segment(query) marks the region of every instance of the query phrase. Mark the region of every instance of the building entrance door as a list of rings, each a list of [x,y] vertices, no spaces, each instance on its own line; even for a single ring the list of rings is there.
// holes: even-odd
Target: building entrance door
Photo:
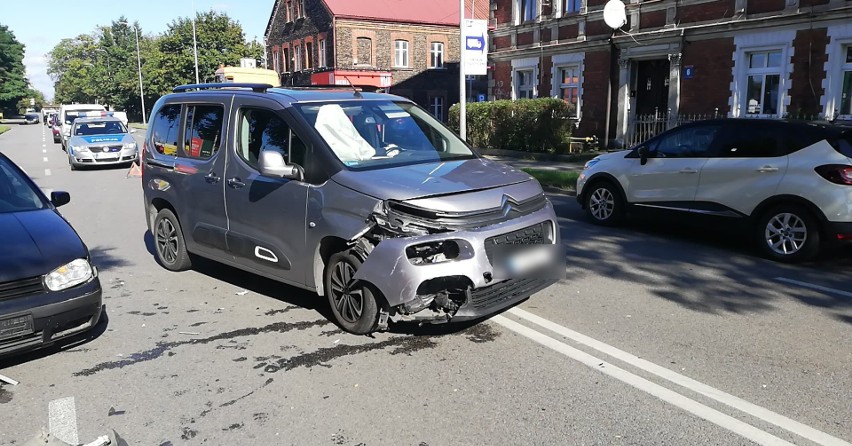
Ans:
[[[636,115],[653,115],[657,113],[667,114],[668,107],[670,62],[666,59],[661,59],[657,60],[637,61],[636,108]]]

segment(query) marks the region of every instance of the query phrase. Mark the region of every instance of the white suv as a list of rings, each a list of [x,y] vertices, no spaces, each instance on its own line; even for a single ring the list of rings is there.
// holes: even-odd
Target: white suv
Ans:
[[[772,259],[789,262],[802,261],[817,255],[822,241],[852,242],[852,128],[771,120],[741,119],[703,121],[684,125],[661,134],[629,150],[601,155],[588,162],[577,182],[577,198],[593,222],[605,225],[617,224],[631,209],[641,208],[684,212],[747,219],[762,252]]]

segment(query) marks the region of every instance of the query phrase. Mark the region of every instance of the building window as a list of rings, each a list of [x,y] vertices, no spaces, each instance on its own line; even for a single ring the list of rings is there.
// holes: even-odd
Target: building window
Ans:
[[[444,44],[440,42],[431,42],[430,59],[430,68],[443,68],[444,64]]]
[[[563,15],[579,13],[582,7],[582,0],[563,0]]]
[[[313,43],[311,42],[306,42],[305,45],[305,69],[309,69],[312,68],[313,50]]]
[[[841,68],[842,74],[842,81],[843,85],[840,95],[840,114],[848,116],[852,114],[852,45],[850,45],[845,48],[845,56],[844,63]]]
[[[747,53],[747,86],[745,111],[747,115],[780,115],[781,96],[782,50],[772,50]]]
[[[372,39],[365,37],[357,37],[357,53],[356,57],[353,62],[357,65],[372,65]]]
[[[518,0],[520,18],[522,23],[524,22],[536,20],[536,4],[537,0]]]
[[[284,48],[281,53],[283,61],[282,68],[283,68],[283,72],[290,72],[290,67],[289,50],[290,49]]]
[[[287,21],[290,22],[294,21],[295,17],[294,12],[294,6],[292,1],[288,0],[286,3],[286,9]]]
[[[396,40],[394,47],[394,67],[409,67],[409,42],[404,40]]]
[[[326,61],[326,42],[323,38],[323,40],[319,40],[319,47],[318,45],[319,53],[319,67],[323,67],[327,66]]]
[[[304,0],[297,0],[299,1],[300,9],[300,17],[305,17],[305,4]]]
[[[275,72],[280,73],[280,67],[279,52],[277,51],[273,51],[272,57],[273,61],[273,68]]]
[[[443,121],[444,117],[444,98],[441,96],[435,96],[430,99],[429,105],[431,114],[437,119]]]
[[[515,73],[515,85],[518,99],[522,99],[526,98],[529,99],[534,98],[535,90],[534,69],[526,69],[524,70],[517,70]]]
[[[301,55],[301,46],[295,46],[294,49],[294,57],[293,70],[295,71],[299,71],[303,68],[301,68],[302,64]]]
[[[564,101],[571,107],[573,116],[579,116],[580,102],[580,79],[581,69],[579,65],[572,65],[570,66],[558,67],[556,71],[558,77],[559,87],[558,94],[560,99]]]

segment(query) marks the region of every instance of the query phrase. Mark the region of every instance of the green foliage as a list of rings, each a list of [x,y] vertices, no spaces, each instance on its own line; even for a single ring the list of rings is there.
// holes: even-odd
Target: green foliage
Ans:
[[[565,150],[571,133],[570,106],[562,100],[550,98],[539,99],[503,100],[467,104],[467,141],[474,147],[546,153],[558,153]],[[450,108],[449,124],[455,131],[459,131],[459,105],[455,104]]]
[[[25,70],[23,62],[24,56],[24,45],[19,42],[15,37],[13,32],[6,26],[0,25],[0,111],[7,109],[12,110],[19,100],[27,95],[29,85],[25,75]]]
[[[577,181],[580,173],[575,171],[546,170],[538,169],[524,168],[523,170],[538,180],[541,185],[559,188],[569,190],[575,190]]]
[[[136,23],[130,23],[123,15],[108,26],[100,27],[93,33],[62,40],[49,54],[48,72],[55,81],[55,103],[98,103],[110,105],[112,109],[127,111],[130,119],[142,121],[136,41],[136,28],[138,33],[146,111],[149,111],[159,97],[172,91],[175,86],[195,82],[195,62],[193,54],[192,20],[186,16],[173,21],[163,35],[145,35]],[[219,64],[238,65],[240,58],[249,57],[260,60],[263,56],[263,46],[255,42],[247,43],[240,25],[224,14],[208,11],[196,15],[196,38],[198,53],[199,81],[211,80]]]
[[[20,114],[24,114],[27,108],[35,108],[36,110],[40,110],[46,102],[44,96],[42,92],[31,88],[28,88],[26,92],[26,96],[20,99],[17,103],[17,109]]]
[[[11,128],[8,126],[4,125],[0,125],[0,135],[1,135],[6,132],[10,130]]]

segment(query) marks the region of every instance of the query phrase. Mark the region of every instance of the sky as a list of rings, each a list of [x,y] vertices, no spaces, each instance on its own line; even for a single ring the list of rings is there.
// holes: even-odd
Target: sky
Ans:
[[[163,33],[172,21],[181,17],[191,17],[193,13],[193,0],[88,0],[76,2],[53,0],[29,1],[0,0],[0,25],[8,26],[19,42],[25,45],[25,63],[27,76],[34,88],[43,92],[47,99],[53,99],[53,82],[47,74],[47,55],[60,40],[94,32],[98,26],[108,26],[123,15],[132,23],[137,20],[144,35]],[[224,13],[241,24],[247,40],[256,39],[261,42],[275,0],[194,0],[194,6],[197,11],[213,10]]]

